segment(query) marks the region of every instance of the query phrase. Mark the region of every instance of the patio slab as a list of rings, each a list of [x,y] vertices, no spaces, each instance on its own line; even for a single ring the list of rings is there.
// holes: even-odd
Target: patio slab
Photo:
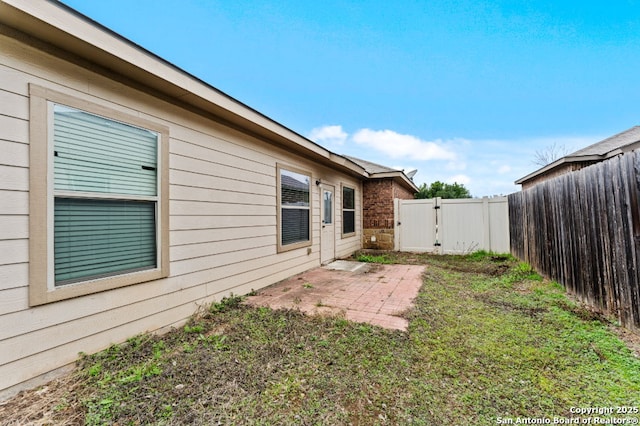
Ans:
[[[411,306],[422,284],[422,275],[426,266],[414,265],[388,265],[366,264],[358,262],[337,261],[326,266],[315,268],[263,289],[257,295],[248,297],[246,303],[255,306],[266,306],[275,309],[281,308],[296,309],[311,315],[341,315],[351,321],[367,323],[391,329],[406,330],[409,322],[401,316]]]

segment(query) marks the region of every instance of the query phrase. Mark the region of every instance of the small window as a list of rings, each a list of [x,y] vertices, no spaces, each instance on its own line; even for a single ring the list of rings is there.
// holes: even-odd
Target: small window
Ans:
[[[352,188],[343,185],[342,192],[342,205],[343,225],[343,229],[342,231],[343,235],[346,235],[355,233],[355,190]]]
[[[279,249],[286,250],[310,245],[311,241],[310,226],[311,219],[310,188],[311,176],[302,172],[278,167],[279,211]]]
[[[155,123],[119,112],[74,96],[31,85],[30,158],[30,302],[33,306],[166,277],[169,273],[168,174],[168,129]]]
[[[323,216],[323,224],[332,224],[333,222],[332,211],[333,213],[333,192],[325,189],[323,199],[323,209],[324,207]]]

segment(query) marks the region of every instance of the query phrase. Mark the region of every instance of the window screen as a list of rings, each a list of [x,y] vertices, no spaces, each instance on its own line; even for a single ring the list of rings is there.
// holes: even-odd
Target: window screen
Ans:
[[[343,213],[343,234],[355,233],[355,189],[347,187],[343,187],[342,193]]]
[[[157,267],[156,229],[157,207],[157,158],[158,134],[154,132],[60,105],[54,105],[54,250],[55,286],[112,275]]]
[[[310,177],[306,175],[283,169],[280,169],[280,188],[281,198],[280,202],[281,214],[281,245],[286,245],[301,242],[310,241]]]
[[[54,161],[55,179],[54,190],[59,191],[94,192],[121,195],[130,194],[152,196],[157,194],[156,166],[157,162],[157,133],[59,105],[54,106]]]

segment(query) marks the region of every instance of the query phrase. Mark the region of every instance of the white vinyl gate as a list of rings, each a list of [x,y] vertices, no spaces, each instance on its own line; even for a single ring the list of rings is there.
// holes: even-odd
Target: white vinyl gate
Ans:
[[[470,253],[481,249],[501,253],[509,253],[509,233],[507,197],[479,198],[477,199],[442,199],[396,200],[395,217],[395,249],[402,251],[429,252],[444,254],[459,254]]]

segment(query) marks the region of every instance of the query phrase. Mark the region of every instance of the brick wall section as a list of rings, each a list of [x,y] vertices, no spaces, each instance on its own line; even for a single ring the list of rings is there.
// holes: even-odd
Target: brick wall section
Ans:
[[[394,183],[394,198],[405,199],[414,199],[414,192],[408,190],[404,187],[396,183]]]
[[[403,187],[391,179],[377,179],[364,182],[363,189],[363,247],[369,249],[393,250],[394,246],[394,198],[407,199],[414,199],[413,193]]]
[[[378,179],[364,182],[363,189],[363,228],[376,229],[393,229],[393,206],[394,184],[393,179]]]

